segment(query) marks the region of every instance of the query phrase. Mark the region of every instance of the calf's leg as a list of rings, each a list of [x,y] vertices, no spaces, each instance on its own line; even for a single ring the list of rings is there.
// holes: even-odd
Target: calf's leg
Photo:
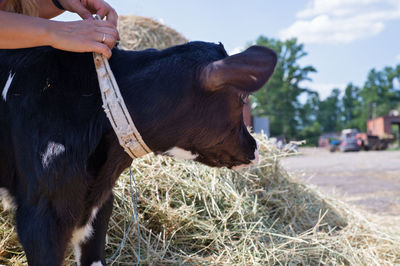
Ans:
[[[109,220],[112,212],[113,204],[113,195],[111,195],[105,203],[99,209],[97,214],[92,222],[92,234],[87,240],[75,245],[75,255],[79,265],[83,266],[87,266],[96,265],[94,266],[106,265],[105,256],[105,241]]]
[[[57,221],[53,215],[51,208],[46,208],[35,206],[23,206],[18,206],[16,215],[18,236],[25,251],[28,263],[29,266],[55,266],[62,265],[65,251],[68,245],[72,230],[67,225],[61,221]]]

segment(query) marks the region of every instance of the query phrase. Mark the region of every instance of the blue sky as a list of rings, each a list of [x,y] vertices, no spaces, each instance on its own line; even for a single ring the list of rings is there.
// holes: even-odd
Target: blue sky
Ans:
[[[232,53],[241,49],[260,35],[281,39],[296,37],[303,43],[308,54],[300,63],[304,65],[311,64],[317,69],[318,73],[311,75],[313,82],[303,84],[318,91],[322,98],[326,97],[334,86],[343,89],[349,81],[361,86],[365,80],[368,72],[371,68],[381,69],[385,66],[394,66],[400,63],[400,0],[283,0],[279,1],[261,0],[244,1],[234,0],[204,0],[200,1],[168,0],[148,0],[144,1],[126,0],[107,0],[121,16],[131,14],[150,17],[160,21],[181,33],[190,40],[201,40],[215,42],[222,42],[227,50]],[[72,20],[78,17],[67,14],[61,16],[61,20]]]

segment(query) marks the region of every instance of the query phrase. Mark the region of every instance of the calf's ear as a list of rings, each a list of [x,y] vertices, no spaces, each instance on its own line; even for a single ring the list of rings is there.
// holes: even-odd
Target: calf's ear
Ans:
[[[206,90],[213,91],[228,87],[233,87],[243,92],[250,93],[259,89],[266,83],[273,73],[277,60],[277,54],[272,50],[262,46],[253,46],[242,52],[211,63],[206,66],[201,70],[200,79],[203,86]]]

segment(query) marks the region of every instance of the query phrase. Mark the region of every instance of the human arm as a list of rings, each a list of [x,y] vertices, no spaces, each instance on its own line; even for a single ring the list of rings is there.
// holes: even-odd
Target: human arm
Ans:
[[[113,24],[107,21],[102,21],[88,20],[72,22],[61,22],[26,16],[24,15],[0,11],[0,45],[0,49],[10,49],[25,48],[39,46],[51,46],[58,49],[76,52],[98,52],[103,54],[109,58],[111,55],[111,50],[118,38],[118,33]],[[105,36],[105,42],[102,44],[103,36]]]
[[[118,16],[115,10],[106,2],[102,0],[58,0],[62,7],[66,10],[77,14],[84,19],[92,19],[92,14],[98,14],[102,19],[106,16],[106,20],[112,23],[116,28],[117,24]],[[54,4],[52,0],[38,0],[39,12],[39,16],[43,18],[52,18],[61,14],[64,10],[58,9]]]

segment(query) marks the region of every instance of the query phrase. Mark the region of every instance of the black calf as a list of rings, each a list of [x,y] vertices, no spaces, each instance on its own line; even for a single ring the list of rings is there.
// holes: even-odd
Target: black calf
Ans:
[[[68,245],[72,242],[81,265],[105,265],[104,248],[105,235],[112,208],[112,188],[121,172],[131,164],[132,160],[119,145],[116,137],[103,111],[92,55],[63,52],[47,47],[12,50],[0,50],[0,177],[0,196],[13,201],[16,209],[18,235],[26,253],[29,265],[61,265]],[[135,124],[147,145],[157,154],[178,155],[213,166],[233,167],[250,163],[257,158],[257,145],[243,124],[241,98],[260,88],[272,74],[276,61],[275,53],[264,47],[252,47],[240,54],[228,57],[222,45],[199,42],[194,42],[161,51],[153,50],[130,52],[115,49],[110,63]]]

